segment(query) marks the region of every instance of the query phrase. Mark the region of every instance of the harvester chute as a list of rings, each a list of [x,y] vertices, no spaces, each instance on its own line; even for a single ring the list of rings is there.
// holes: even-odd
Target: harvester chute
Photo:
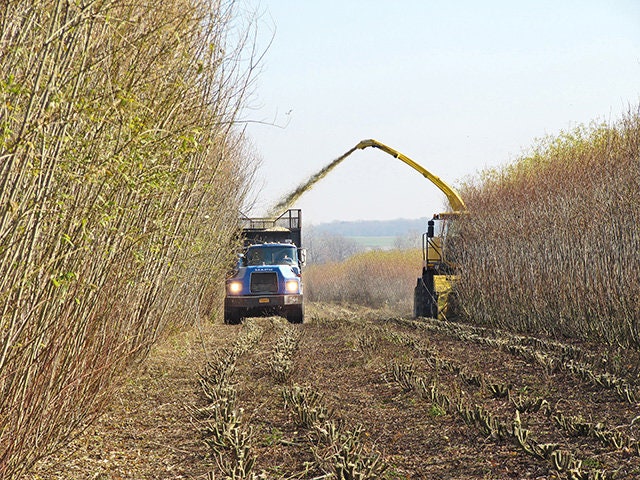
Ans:
[[[405,155],[390,147],[372,138],[359,142],[354,149],[364,149],[368,147],[377,148],[405,163],[420,173],[440,189],[446,196],[451,207],[451,211],[435,214],[432,219],[428,222],[427,231],[423,236],[422,248],[423,252],[423,262],[422,275],[418,277],[416,286],[414,290],[414,317],[423,317],[438,318],[439,311],[446,308],[446,300],[439,310],[438,304],[439,291],[447,290],[454,273],[455,266],[446,261],[444,236],[445,228],[440,228],[440,235],[435,235],[435,221],[445,221],[453,219],[466,212],[466,205],[458,193],[444,181]],[[438,289],[437,282],[441,285]]]

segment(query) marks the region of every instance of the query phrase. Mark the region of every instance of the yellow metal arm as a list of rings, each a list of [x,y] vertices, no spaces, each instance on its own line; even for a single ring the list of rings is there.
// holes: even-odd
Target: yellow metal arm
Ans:
[[[373,139],[363,140],[354,148],[361,149],[372,147],[378,148],[394,157],[399,159],[416,170],[433,183],[446,195],[453,211],[452,213],[456,213],[466,211],[466,207],[462,199],[458,193],[444,181],[424,168],[408,157],[397,151]]]

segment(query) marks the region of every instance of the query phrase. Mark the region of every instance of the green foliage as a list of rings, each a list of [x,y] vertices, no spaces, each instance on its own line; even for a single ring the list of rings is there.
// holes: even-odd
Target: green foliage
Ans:
[[[0,478],[17,478],[37,460],[70,439],[76,430],[99,414],[114,381],[131,364],[142,359],[167,324],[186,324],[217,312],[221,297],[219,285],[233,250],[237,212],[244,198],[252,166],[243,137],[232,128],[239,110],[244,105],[247,81],[253,73],[242,68],[243,43],[229,45],[234,2],[182,1],[159,5],[147,0],[100,2],[82,2],[17,0],[4,6],[0,15],[0,173],[0,381],[3,391],[0,420]],[[208,50],[213,43],[221,49]]]
[[[446,415],[446,411],[439,405],[434,403],[429,407],[428,411],[428,415],[432,417],[438,417]]]

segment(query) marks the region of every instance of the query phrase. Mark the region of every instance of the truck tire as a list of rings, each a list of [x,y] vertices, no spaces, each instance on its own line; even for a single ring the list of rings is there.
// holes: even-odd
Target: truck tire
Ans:
[[[286,308],[285,313],[286,318],[290,323],[295,324],[302,324],[304,320],[304,304],[300,305],[296,305],[290,306]]]
[[[241,323],[242,318],[241,316],[241,312],[239,308],[225,308],[224,313],[224,324],[232,325],[236,325]]]

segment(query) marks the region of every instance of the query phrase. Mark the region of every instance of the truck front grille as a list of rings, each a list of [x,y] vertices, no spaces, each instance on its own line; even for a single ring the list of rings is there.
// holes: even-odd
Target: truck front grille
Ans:
[[[278,291],[277,275],[276,272],[254,272],[251,274],[250,289],[251,293],[265,294],[268,293],[277,293]]]

